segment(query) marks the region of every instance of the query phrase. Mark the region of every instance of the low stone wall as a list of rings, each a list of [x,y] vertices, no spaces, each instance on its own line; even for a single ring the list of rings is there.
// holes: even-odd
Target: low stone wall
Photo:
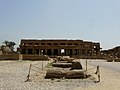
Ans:
[[[44,55],[39,55],[41,56],[37,55],[27,55],[29,54],[25,55],[26,54],[23,55],[19,54],[21,55],[17,54],[11,54],[7,55],[0,55],[0,60],[20,60],[18,59],[23,60],[48,60],[48,57]]]
[[[0,60],[18,60],[19,58],[19,54],[11,54],[7,55],[0,55]]]
[[[40,55],[25,55],[24,53],[23,58],[23,60],[48,60],[48,56],[42,55],[38,56]]]
[[[71,56],[71,58],[80,59],[102,59],[104,57],[100,56]]]

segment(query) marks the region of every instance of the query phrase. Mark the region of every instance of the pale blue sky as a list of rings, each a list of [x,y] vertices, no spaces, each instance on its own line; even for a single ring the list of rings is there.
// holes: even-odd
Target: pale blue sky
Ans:
[[[120,45],[120,39],[119,41],[120,35],[120,0],[0,0],[0,45],[3,41],[7,40],[16,42],[18,46],[20,41],[23,38],[45,39],[76,39],[89,40],[95,42],[99,42],[101,43],[101,47],[104,49],[112,48],[118,45]]]

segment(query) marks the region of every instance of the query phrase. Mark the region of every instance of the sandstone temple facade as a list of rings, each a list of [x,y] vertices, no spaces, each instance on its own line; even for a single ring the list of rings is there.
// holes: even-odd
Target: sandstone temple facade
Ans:
[[[28,54],[41,55],[56,56],[73,56],[86,57],[90,57],[99,56],[100,54],[100,43],[90,42],[91,41],[75,40],[58,40],[60,39],[56,40],[40,40],[26,39],[22,39],[20,43],[20,47],[19,50],[21,54]]]

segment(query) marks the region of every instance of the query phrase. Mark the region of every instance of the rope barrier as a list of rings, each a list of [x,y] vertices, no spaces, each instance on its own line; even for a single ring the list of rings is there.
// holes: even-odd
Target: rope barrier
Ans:
[[[84,72],[90,71],[91,70],[96,69],[96,72],[94,73],[88,73],[90,74],[94,74],[98,75],[98,81],[96,81],[96,83],[100,82],[100,73],[99,66],[98,64],[97,69],[96,68],[92,68],[87,70],[84,70]]]
[[[86,72],[94,69],[96,69],[96,71],[95,73],[90,73],[93,74],[97,74],[98,76],[98,81],[95,81],[97,82],[95,83],[100,82],[100,75],[99,65],[97,66],[97,70],[96,67],[85,70],[83,71]],[[24,82],[29,81],[30,73],[31,70],[34,71],[38,72],[39,71],[32,68],[33,67],[37,69],[41,69],[41,68],[40,68],[36,66],[33,66],[37,64],[31,65],[33,64],[30,64],[29,71],[27,76],[27,80]],[[42,63],[42,68],[43,70],[43,65]]]
[[[86,72],[91,70],[96,69],[96,67],[94,68],[89,69],[86,71],[87,70],[83,70]]]
[[[42,64],[40,63],[44,61],[41,61],[38,63],[32,65],[36,65],[40,64]]]
[[[38,69],[42,69],[37,67],[35,67],[37,66],[31,65],[34,67]]]
[[[41,70],[41,68],[40,68],[36,66],[33,65],[38,65],[38,64],[31,65],[33,64],[31,64],[30,63],[29,71],[27,76],[27,80],[24,82],[30,81],[30,72],[32,71],[39,72],[37,71],[40,70]],[[43,69],[43,65],[42,63],[42,70]],[[35,70],[35,67],[37,69],[39,69],[37,70]],[[34,67],[34,69],[32,68],[33,67]]]
[[[34,71],[39,72],[36,70],[32,69],[30,70]]]

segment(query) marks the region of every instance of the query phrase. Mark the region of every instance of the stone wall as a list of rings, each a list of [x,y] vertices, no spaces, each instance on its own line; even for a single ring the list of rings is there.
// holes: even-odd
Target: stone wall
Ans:
[[[116,58],[120,58],[120,46],[117,46],[117,47],[110,49],[106,50],[102,50],[101,52],[101,56],[105,57],[106,58],[114,58],[112,59]]]
[[[20,46],[19,49],[18,49],[21,54],[26,54],[37,55],[41,55],[56,56],[72,56],[87,57],[85,56],[89,57],[100,56],[100,43],[96,43],[87,41],[79,40],[28,40],[30,39],[26,40],[25,39],[21,40]]]
[[[23,60],[48,60],[48,57],[44,55],[39,55],[41,56],[37,55],[29,55],[25,54],[27,55],[15,54],[11,54],[7,55],[0,55],[0,60],[20,60],[18,59]]]

